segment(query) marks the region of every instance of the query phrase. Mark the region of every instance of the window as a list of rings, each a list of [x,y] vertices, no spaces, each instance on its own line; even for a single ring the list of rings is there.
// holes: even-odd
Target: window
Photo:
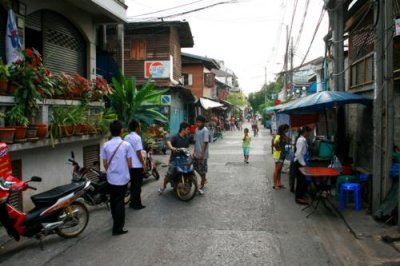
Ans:
[[[205,86],[210,88],[215,86],[215,82],[214,75],[213,73],[206,73],[204,76],[204,82]]]
[[[369,84],[373,82],[374,80],[374,70],[373,61],[374,57],[372,53],[363,58],[359,60],[358,60],[351,65],[350,72],[350,88],[354,88],[360,86]]]
[[[192,86],[193,84],[193,76],[192,74],[184,73],[183,74],[183,84],[187,86]]]
[[[143,40],[133,40],[131,44],[131,50],[130,55],[131,59],[138,60],[145,60],[146,58],[146,42]]]

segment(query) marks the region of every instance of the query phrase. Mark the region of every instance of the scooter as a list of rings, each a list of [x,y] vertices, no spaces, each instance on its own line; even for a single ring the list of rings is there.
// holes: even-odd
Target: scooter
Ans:
[[[0,142],[0,160],[2,164],[0,171],[0,221],[7,231],[10,236],[19,241],[21,236],[28,237],[35,237],[41,241],[42,237],[51,234],[55,233],[64,238],[72,238],[77,236],[83,232],[87,225],[89,220],[89,212],[83,203],[77,201],[90,187],[91,182],[89,181],[74,183],[56,187],[48,191],[30,197],[35,205],[34,209],[27,213],[16,210],[8,201],[12,192],[22,192],[28,189],[37,190],[28,184],[32,182],[41,182],[42,178],[34,176],[28,181],[23,181],[11,175],[11,165],[9,161],[8,149],[6,144]],[[9,164],[8,171],[4,171],[4,166]]]
[[[107,181],[107,173],[103,172],[99,170],[99,162],[94,162],[92,167],[82,167],[76,162],[74,152],[71,152],[71,157],[68,161],[73,165],[72,182],[74,183],[78,183],[90,180],[91,182],[92,189],[89,190],[81,196],[84,200],[87,205],[93,206],[103,204],[105,204],[108,208],[110,199],[108,182]],[[130,183],[128,183],[128,188],[124,200],[125,204],[128,204],[130,201]],[[93,173],[93,178],[90,178],[90,173]]]
[[[151,145],[147,146],[143,152],[143,156],[145,160],[146,166],[147,171],[145,175],[145,178],[152,176],[157,180],[159,180],[160,176],[160,175],[157,169],[157,165],[155,161],[152,157],[153,153],[153,149]]]
[[[174,152],[178,155],[174,157],[175,167],[176,167],[175,172],[176,174],[170,179],[170,183],[173,188],[178,199],[184,201],[188,201],[192,200],[195,196],[198,190],[198,185],[196,176],[194,172],[193,159],[192,161],[191,156],[188,150],[184,148],[179,148]]]

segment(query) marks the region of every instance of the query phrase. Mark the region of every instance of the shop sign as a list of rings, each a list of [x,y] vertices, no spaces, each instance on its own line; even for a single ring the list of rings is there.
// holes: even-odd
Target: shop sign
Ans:
[[[170,61],[145,61],[145,78],[151,78],[156,79],[165,78],[169,78],[170,76],[171,71],[170,70],[171,66]]]

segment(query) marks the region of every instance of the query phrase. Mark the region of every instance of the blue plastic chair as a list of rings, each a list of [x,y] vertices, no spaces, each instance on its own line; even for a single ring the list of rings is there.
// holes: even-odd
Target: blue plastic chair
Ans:
[[[361,210],[361,185],[357,183],[343,183],[340,188],[340,207],[341,209],[345,209],[347,206],[347,191],[353,191],[354,193],[354,200],[355,210],[357,211]]]
[[[370,175],[368,174],[359,174],[358,177],[360,182],[368,182],[369,180]]]

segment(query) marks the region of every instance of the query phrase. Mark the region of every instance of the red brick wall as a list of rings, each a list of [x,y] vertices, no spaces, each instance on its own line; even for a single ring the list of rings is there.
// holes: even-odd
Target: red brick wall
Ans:
[[[187,86],[192,92],[195,96],[200,97],[204,96],[203,95],[204,78],[203,77],[204,75],[203,70],[203,66],[199,64],[192,64],[190,65],[186,65],[182,66],[182,73],[186,73],[194,75],[193,76],[193,85],[191,86]]]

